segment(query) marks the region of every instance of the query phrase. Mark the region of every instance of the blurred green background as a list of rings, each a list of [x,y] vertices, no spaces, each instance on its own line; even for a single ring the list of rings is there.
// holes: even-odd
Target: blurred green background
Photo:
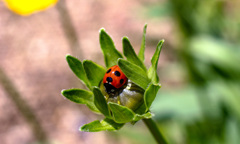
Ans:
[[[60,94],[61,89],[76,87],[83,87],[70,70],[65,60],[65,55],[69,53],[81,60],[90,59],[103,65],[103,59],[98,40],[98,30],[103,26],[111,36],[116,44],[117,49],[121,51],[121,36],[128,36],[134,48],[138,51],[141,43],[142,29],[145,23],[148,23],[146,46],[146,64],[150,66],[150,60],[159,40],[165,39],[165,41],[159,62],[158,71],[162,86],[152,107],[152,111],[155,115],[154,119],[157,121],[162,132],[170,144],[236,144],[240,143],[240,59],[240,17],[239,13],[240,5],[240,0],[147,0],[134,1],[121,0],[112,1],[108,0],[100,1],[61,1],[51,9],[25,17],[19,16],[8,10],[2,2],[0,2],[0,59],[1,77],[8,77],[8,81],[1,79],[0,92],[0,139],[3,144],[17,144],[35,143],[42,139],[49,139],[50,143],[63,144],[86,143],[142,144],[155,142],[142,122],[138,122],[135,126],[127,125],[117,132],[84,133],[78,131],[79,126],[101,117],[92,113],[84,106],[80,106],[64,99]],[[37,137],[29,120],[16,103],[16,99],[9,97],[14,90],[29,106],[41,126],[43,137]],[[5,86],[10,81],[14,87]]]

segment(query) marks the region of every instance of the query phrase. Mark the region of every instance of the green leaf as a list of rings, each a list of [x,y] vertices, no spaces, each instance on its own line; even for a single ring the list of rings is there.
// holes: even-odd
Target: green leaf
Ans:
[[[239,133],[240,133],[239,126],[239,121],[238,123],[237,119],[230,117],[228,117],[228,118],[225,125],[225,143],[228,144],[238,144],[240,140]]]
[[[106,71],[103,67],[97,64],[92,61],[88,60],[84,60],[83,62],[83,66],[86,72],[87,77],[92,87],[93,86],[98,86],[100,81],[102,80]]]
[[[106,100],[101,92],[98,87],[94,87],[93,89],[94,97],[94,103],[95,105],[102,114],[108,118],[111,118],[108,107]]]
[[[143,33],[141,46],[140,50],[138,54],[139,59],[143,62],[144,62],[145,58],[144,59],[144,55],[146,44],[145,45],[146,41],[146,34],[147,24],[145,24],[143,29]]]
[[[109,102],[109,106],[110,108],[115,122],[120,123],[124,123],[131,122],[133,120],[134,116],[134,112],[130,109],[124,106],[119,105],[115,103]]]
[[[83,125],[80,129],[80,131],[88,132],[92,132],[107,131],[114,131],[119,129],[125,124],[121,124],[117,123],[110,119],[105,118],[105,119],[101,121],[97,120],[87,124]]]
[[[142,103],[140,107],[138,107],[135,111],[134,109],[135,116],[134,121],[131,122],[132,126],[133,125],[137,122],[139,117],[142,117],[140,116],[147,114],[145,113],[146,111],[146,106],[144,102],[143,105]]]
[[[128,61],[130,61],[130,62],[135,64],[139,66],[145,71],[146,71],[146,68],[142,61],[139,59],[134,50],[131,44],[130,43],[130,42],[127,37],[123,37],[122,42],[123,48],[123,52]]]
[[[111,38],[105,31],[106,30],[102,29],[100,31],[100,45],[103,53],[106,66],[108,68],[112,66],[117,64],[118,57],[119,58],[123,58],[120,52],[115,48],[114,43]]]
[[[175,118],[180,120],[185,123],[188,123],[190,119],[191,120],[201,120],[203,117],[202,108],[200,104],[199,103],[199,95],[206,93],[205,88],[204,90],[198,87],[198,93],[196,93],[196,87],[192,85],[187,86],[180,88],[182,89],[169,90],[163,91],[162,89],[157,95],[154,101],[151,106],[151,110],[155,115],[154,119],[160,120],[168,118]],[[215,110],[212,109],[217,109],[219,110],[215,104],[214,103],[214,107],[212,104],[213,101],[211,99],[211,107],[215,108],[211,108],[212,114],[211,112],[211,116],[215,115],[219,115],[219,113]],[[209,112],[211,111],[206,111]]]
[[[128,78],[129,79],[137,85],[144,89],[145,90],[150,82],[150,80],[147,75],[145,71],[140,67],[128,61],[123,59],[119,59],[118,62],[119,67],[120,67],[123,72]]]
[[[68,63],[69,66],[76,76],[90,89],[91,89],[91,87],[86,75],[86,74],[81,61],[80,61],[76,58],[70,55],[66,55],[66,59]]]
[[[142,119],[150,119],[152,116],[153,115],[149,112],[148,112],[142,115],[136,114],[135,113],[134,121],[138,121]]]
[[[145,110],[148,111],[151,105],[155,98],[157,93],[161,86],[158,84],[159,85],[151,84],[150,84],[148,88],[146,90],[144,94],[144,102],[146,106],[147,109]]]
[[[100,113],[99,112],[99,111],[94,104],[93,99],[93,93],[90,91],[85,90],[81,89],[70,89],[66,90],[62,90],[61,92],[63,96],[64,96],[68,99],[76,103],[83,104],[84,104],[89,107],[92,111]]]
[[[145,113],[146,109],[146,106],[144,102],[142,105],[137,108],[134,112],[137,114],[141,115]]]
[[[148,71],[148,76],[154,84],[158,84],[159,82],[159,78],[157,74],[157,67],[160,54],[164,40],[161,40],[158,44],[155,52],[151,60],[152,65],[151,66]]]

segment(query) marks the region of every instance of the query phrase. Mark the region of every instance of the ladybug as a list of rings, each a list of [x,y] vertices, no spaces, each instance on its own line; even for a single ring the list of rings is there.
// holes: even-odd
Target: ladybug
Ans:
[[[127,78],[121,70],[119,66],[117,65],[113,65],[115,66],[110,67],[105,74],[103,80],[103,84],[107,93],[109,94],[113,94],[120,88],[124,86],[128,79]]]

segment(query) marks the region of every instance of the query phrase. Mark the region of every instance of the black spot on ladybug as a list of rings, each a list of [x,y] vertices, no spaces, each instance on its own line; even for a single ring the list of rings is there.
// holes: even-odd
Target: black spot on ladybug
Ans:
[[[119,77],[121,75],[119,71],[115,71],[114,73],[116,77],[117,75]]]
[[[112,68],[108,69],[106,73],[108,73],[112,70],[110,69]]]
[[[107,77],[106,80],[108,82],[112,82],[114,80],[110,77]]]
[[[124,81],[124,79],[121,79],[120,82],[122,85]]]

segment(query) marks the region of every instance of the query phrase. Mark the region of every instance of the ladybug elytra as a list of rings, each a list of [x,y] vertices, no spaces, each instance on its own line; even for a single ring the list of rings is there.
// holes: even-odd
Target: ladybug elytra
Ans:
[[[110,67],[105,74],[103,79],[103,83],[106,91],[108,94],[113,93],[118,89],[122,87],[127,81],[127,78],[121,70],[119,66],[117,65],[113,65],[115,66]]]

